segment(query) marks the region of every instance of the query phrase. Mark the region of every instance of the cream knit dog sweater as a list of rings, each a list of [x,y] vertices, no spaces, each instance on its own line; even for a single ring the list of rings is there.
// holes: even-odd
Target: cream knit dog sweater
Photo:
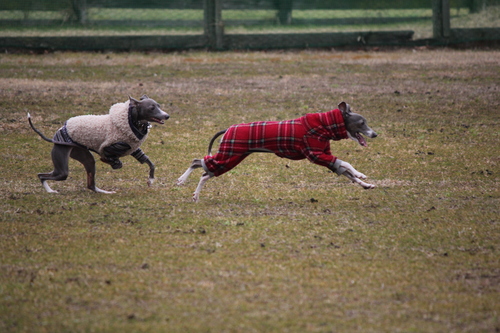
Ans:
[[[119,142],[127,143],[131,148],[120,156],[126,156],[131,154],[136,151],[147,138],[147,131],[143,136],[140,132],[132,130],[132,125],[129,119],[129,101],[125,101],[127,102],[114,104],[107,115],[88,115],[78,116],[68,119],[65,126],[68,134],[72,140],[74,142],[98,153],[99,155],[104,156],[104,148]]]

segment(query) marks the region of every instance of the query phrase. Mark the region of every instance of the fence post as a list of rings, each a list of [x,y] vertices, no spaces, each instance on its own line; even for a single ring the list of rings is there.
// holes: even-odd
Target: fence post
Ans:
[[[73,11],[74,13],[78,22],[82,24],[88,23],[87,22],[87,1],[85,0],[74,0],[72,1]]]
[[[450,36],[450,0],[442,0],[442,18],[443,16],[442,25],[442,29],[443,37],[445,38],[449,38]]]
[[[470,12],[473,13],[478,13],[481,11],[486,9],[486,0],[470,0],[469,3]]]
[[[222,5],[221,0],[204,0],[204,32],[207,38],[208,42],[208,47],[212,49],[222,49],[223,45],[224,29],[221,15]]]
[[[449,0],[432,0],[433,20],[433,37],[436,39],[444,39],[450,37],[450,4]]]
[[[278,10],[277,17],[278,24],[285,25],[290,25],[292,21],[293,0],[275,0],[276,4]]]

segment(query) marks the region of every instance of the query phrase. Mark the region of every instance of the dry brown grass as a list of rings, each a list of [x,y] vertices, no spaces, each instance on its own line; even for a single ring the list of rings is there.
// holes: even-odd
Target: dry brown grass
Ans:
[[[0,332],[86,331],[233,332],[266,331],[314,332],[343,331],[494,332],[500,330],[498,295],[500,291],[499,220],[500,206],[499,55],[497,51],[463,51],[419,49],[381,52],[328,52],[324,51],[227,53],[125,54],[60,53],[40,55],[0,55],[0,152],[3,159],[0,196]],[[189,202],[200,173],[194,173],[186,187],[176,187],[175,181],[193,159],[204,155],[209,138],[218,130],[236,122],[295,118],[305,113],[329,110],[343,99],[366,117],[379,135],[364,149],[347,140],[332,143],[333,152],[369,176],[378,188],[368,192],[306,161],[287,161],[268,154],[253,155],[231,172],[206,184],[199,204]],[[44,134],[51,135],[68,117],[88,113],[104,114],[113,103],[146,93],[161,103],[172,117],[164,126],[155,125],[143,148],[156,164],[158,181],[151,189],[146,186],[147,168],[126,157],[122,170],[113,171],[99,162],[96,181],[101,188],[117,190],[116,195],[99,195],[84,189],[84,168],[72,161],[70,179],[53,185],[61,194],[47,195],[38,181],[35,173],[51,171],[50,146],[29,129],[25,118],[28,111]]]

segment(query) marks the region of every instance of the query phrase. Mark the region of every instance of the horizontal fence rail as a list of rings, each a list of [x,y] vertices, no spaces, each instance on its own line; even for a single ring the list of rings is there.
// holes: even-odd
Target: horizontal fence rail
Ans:
[[[326,47],[346,46],[417,45],[442,45],[476,41],[497,42],[500,38],[500,0],[338,0],[169,0],[5,0],[0,3],[0,48],[15,48],[81,50],[186,49],[211,49],[215,50]]]

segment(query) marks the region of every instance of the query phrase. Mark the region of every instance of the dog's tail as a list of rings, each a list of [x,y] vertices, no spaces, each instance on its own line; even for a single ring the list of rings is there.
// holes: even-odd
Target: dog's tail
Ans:
[[[27,114],[29,115],[27,115],[29,123],[32,129],[38,134],[39,134],[42,139],[48,142],[53,143],[53,140],[52,140],[48,138],[42,133],[37,129],[34,126],[32,122],[30,113]]]
[[[211,140],[209,144],[208,151],[208,155],[212,155],[211,154],[212,147],[214,142],[217,138],[218,137],[223,134],[228,130],[226,129],[221,131],[220,131],[215,134]]]

